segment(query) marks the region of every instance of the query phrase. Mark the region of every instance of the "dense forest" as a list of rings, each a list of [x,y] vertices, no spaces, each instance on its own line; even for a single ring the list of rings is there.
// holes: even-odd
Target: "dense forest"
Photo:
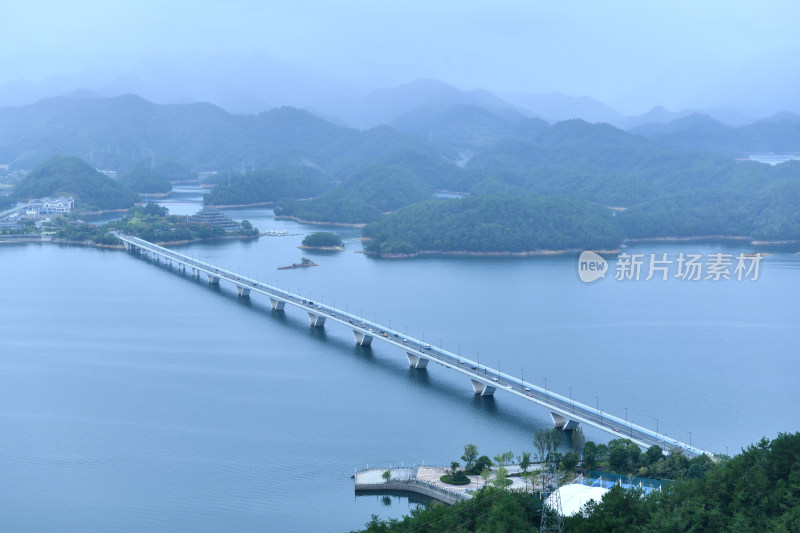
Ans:
[[[79,209],[115,209],[131,207],[138,198],[137,194],[110,178],[100,173],[85,162],[75,157],[56,156],[37,167],[21,182],[14,188],[14,197],[20,201],[49,196],[73,196],[75,200],[75,207]]]
[[[800,433],[780,435],[772,441],[764,439],[731,458],[722,458],[717,464],[707,459],[701,468],[687,469],[685,474],[674,482],[648,494],[615,486],[597,503],[589,503],[582,513],[564,519],[564,530],[578,532],[601,532],[622,531],[639,532],[662,531],[688,532],[713,531],[764,531],[787,532],[800,530]],[[475,493],[475,497],[449,507],[438,505],[416,508],[402,519],[382,520],[374,515],[363,531],[373,533],[424,531],[431,533],[450,531],[473,532],[485,531],[508,532],[537,531],[541,517],[540,495],[511,492],[490,486]]]
[[[394,210],[404,206],[430,198],[434,188],[405,168],[391,166],[367,167],[356,174],[345,183],[308,202],[290,201],[283,201],[275,211],[276,215],[296,217],[303,220],[320,221],[330,221],[350,223],[364,223],[378,220],[385,212]]]
[[[138,193],[166,193],[170,192],[172,188],[168,177],[158,170],[148,167],[138,167],[119,177],[118,183]]]
[[[319,171],[306,165],[296,167],[288,167],[272,170],[259,170],[247,172],[243,174],[237,173],[228,180],[223,180],[211,192],[204,196],[204,204],[209,205],[242,205],[258,203],[271,203],[283,199],[297,199],[317,196],[324,192],[331,187],[330,181]]]
[[[342,248],[344,245],[342,240],[337,234],[330,232],[316,232],[306,236],[300,245],[305,248]]]
[[[456,200],[431,200],[403,208],[365,227],[362,233],[371,240],[367,244],[367,252],[379,254],[407,254],[419,251],[517,252],[563,249],[615,249],[623,240],[623,230],[611,211],[580,199],[561,196],[539,196],[528,193],[515,195],[499,194],[472,197]]]

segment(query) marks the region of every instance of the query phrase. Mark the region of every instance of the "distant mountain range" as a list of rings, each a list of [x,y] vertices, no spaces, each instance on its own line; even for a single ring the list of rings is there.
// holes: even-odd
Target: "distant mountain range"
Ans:
[[[236,115],[210,104],[166,105],[154,104],[132,94],[111,98],[60,97],[47,99],[25,106],[0,108],[0,160],[14,168],[30,169],[55,155],[72,155],[83,159],[98,168],[126,171],[156,160],[172,161],[196,170],[271,168],[304,165],[318,168],[330,174],[332,180],[363,164],[364,160],[403,150],[413,150],[429,154],[438,153],[441,148],[386,126],[361,131],[337,125],[303,110],[287,107],[275,108],[257,115]]]
[[[37,82],[23,81],[0,85],[0,106],[19,106],[58,96],[109,97],[134,94],[154,103],[167,104],[211,103],[233,114],[258,114],[273,108],[287,106],[303,109],[336,124],[362,129],[383,125],[409,123],[405,117],[441,114],[454,106],[471,106],[487,110],[506,119],[517,117],[542,119],[551,123],[576,118],[594,123],[604,122],[626,129],[652,123],[664,124],[692,114],[705,114],[727,125],[738,126],[750,123],[759,118],[753,111],[733,105],[669,111],[658,106],[639,116],[625,116],[606,104],[588,96],[572,96],[557,92],[538,94],[519,92],[491,92],[487,90],[462,90],[439,80],[423,79],[393,87],[366,90],[336,76],[308,70],[265,54],[254,54],[247,56],[191,56],[159,57],[125,68],[98,70],[51,77]],[[798,113],[797,103],[785,108]]]
[[[650,123],[632,128],[630,132],[642,135],[651,139],[661,146],[688,150],[717,151],[734,155],[750,152],[800,152],[800,116],[792,113],[784,112],[738,127],[731,127],[707,115],[693,114],[674,120],[666,124],[660,123]]]
[[[581,137],[603,131],[603,139],[614,138],[613,147],[636,147],[643,136],[654,146],[672,150],[717,152],[739,158],[750,152],[800,152],[800,116],[784,112],[735,128],[706,115],[692,114],[664,123],[652,122],[635,126],[628,133],[610,125],[599,125],[595,128],[554,126],[484,91],[464,92],[436,82],[427,81],[372,95],[370,109],[393,118],[389,125],[360,131],[317,116],[308,111],[289,107],[275,108],[257,115],[232,114],[212,104],[160,105],[130,94],[106,99],[83,93],[67,97],[48,98],[26,106],[0,107],[0,164],[29,169],[57,154],[79,156],[96,167],[127,171],[157,159],[171,161],[196,170],[271,168],[306,165],[330,174],[332,179],[359,168],[366,161],[393,153],[413,151],[465,164],[473,154],[510,140],[547,147],[560,132],[569,132],[567,144],[584,143],[597,147],[596,139]],[[666,119],[666,111],[655,111]],[[587,124],[579,119],[571,124]]]

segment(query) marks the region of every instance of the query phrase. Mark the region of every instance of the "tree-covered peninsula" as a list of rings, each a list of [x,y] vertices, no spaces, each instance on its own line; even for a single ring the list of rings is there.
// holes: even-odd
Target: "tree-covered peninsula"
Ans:
[[[580,199],[561,196],[539,196],[528,193],[516,195],[500,194],[472,197],[448,201],[432,200],[405,207],[366,226],[362,232],[369,240],[366,246],[366,252],[381,255],[407,255],[422,252],[518,253],[573,249],[612,250],[620,245],[624,237],[622,228],[611,211]]]

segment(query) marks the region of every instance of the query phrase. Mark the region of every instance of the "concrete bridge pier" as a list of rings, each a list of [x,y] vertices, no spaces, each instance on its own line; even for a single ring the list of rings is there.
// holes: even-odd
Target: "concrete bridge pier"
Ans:
[[[285,301],[274,299],[276,298],[270,298],[270,303],[273,310],[279,311],[283,311],[285,307]]]
[[[241,286],[237,285],[237,288],[238,296],[243,297],[249,297],[251,289]]]
[[[208,274],[208,280],[209,284],[215,285],[219,285],[220,278],[211,274]]]
[[[574,429],[579,426],[579,421],[572,420],[558,413],[551,412],[551,417],[553,421],[555,428],[564,430],[565,431]]]
[[[471,379],[473,389],[476,395],[485,396],[493,396],[496,389],[496,387],[474,379]]]
[[[373,336],[364,333],[353,329],[353,334],[357,345],[366,346],[370,346],[373,339]]]
[[[326,317],[322,316],[309,312],[308,311],[309,320],[311,326],[318,327],[323,327],[326,319]]]
[[[412,368],[421,369],[426,368],[429,361],[429,359],[425,358],[409,352],[407,352],[407,356],[409,364]]]

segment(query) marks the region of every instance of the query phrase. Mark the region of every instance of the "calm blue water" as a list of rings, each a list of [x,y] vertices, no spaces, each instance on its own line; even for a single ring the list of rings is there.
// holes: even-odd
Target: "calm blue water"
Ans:
[[[348,531],[364,524],[372,513],[396,517],[410,509],[405,497],[354,496],[350,474],[368,464],[446,463],[461,456],[463,443],[475,442],[483,453],[532,451],[532,431],[549,425],[549,413],[502,394],[495,399],[475,398],[466,379],[435,364],[425,371],[410,371],[402,351],[377,343],[372,349],[355,347],[350,331],[336,324],[313,330],[299,309],[275,314],[264,299],[240,300],[231,286],[216,287],[123,252],[51,245],[2,245],[0,259],[0,531]],[[659,430],[705,449],[731,453],[763,437],[800,429],[800,401],[796,393],[800,331],[800,256],[779,252],[766,258],[757,282],[600,282],[587,286],[577,279],[575,258],[427,258],[399,261],[373,260],[359,253],[358,230],[337,228],[348,250],[332,255],[298,251],[302,235],[186,246],[181,251],[384,322],[398,329],[495,366],[555,391],[618,414]],[[281,229],[300,235],[320,228],[273,220],[268,209],[227,210],[236,219],[247,218],[262,230]],[[638,252],[749,251],[714,244],[654,244],[631,249]],[[319,268],[276,271],[303,256],[312,256]],[[587,427],[587,437],[606,442],[610,437]]]

